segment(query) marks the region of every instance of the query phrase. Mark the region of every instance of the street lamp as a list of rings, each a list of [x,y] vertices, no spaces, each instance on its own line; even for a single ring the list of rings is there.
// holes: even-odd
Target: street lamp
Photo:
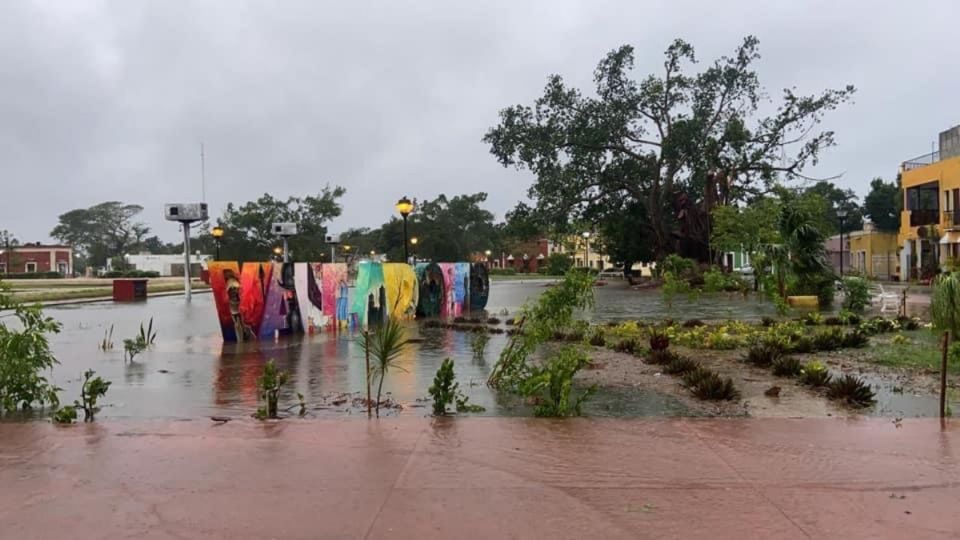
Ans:
[[[216,247],[216,260],[220,260],[220,255],[221,239],[224,234],[224,230],[220,225],[213,227],[211,233],[214,239]]]
[[[274,255],[279,259],[282,257],[283,253],[283,248],[279,246],[274,246],[273,251]]]
[[[840,251],[840,277],[842,278],[844,274],[843,266],[844,252],[843,230],[844,222],[848,214],[845,209],[839,209],[837,212],[837,216],[839,219],[839,229]]]
[[[415,206],[414,203],[404,196],[397,202],[395,206],[397,210],[403,218],[404,248],[404,260],[405,262],[409,260],[408,249],[408,242],[407,219],[409,215],[413,211]]]
[[[412,247],[411,249],[413,257],[415,263],[416,257],[415,249],[418,244],[419,241],[418,237],[415,236],[410,238],[409,243]]]
[[[589,269],[589,239],[591,235],[590,231],[586,231],[581,234],[584,239],[585,245],[585,253],[584,266]]]

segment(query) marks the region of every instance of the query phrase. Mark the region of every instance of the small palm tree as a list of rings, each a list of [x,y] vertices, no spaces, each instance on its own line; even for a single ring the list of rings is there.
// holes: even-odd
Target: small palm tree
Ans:
[[[367,375],[368,381],[374,376],[379,377],[376,398],[376,416],[379,417],[379,410],[384,379],[387,374],[392,370],[406,371],[396,363],[399,357],[410,342],[405,336],[405,330],[399,322],[393,319],[389,319],[359,342],[365,353],[369,355],[375,361],[369,366]]]

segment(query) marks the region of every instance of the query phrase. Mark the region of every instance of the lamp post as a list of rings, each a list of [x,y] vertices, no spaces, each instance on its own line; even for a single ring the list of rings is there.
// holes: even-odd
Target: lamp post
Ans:
[[[418,237],[415,236],[410,238],[409,243],[412,247],[411,249],[413,257],[413,262],[416,262],[416,253],[415,251],[419,241]]]
[[[348,245],[343,245],[342,249],[345,253],[344,255],[345,261],[343,262],[348,262],[350,252],[352,248],[352,246]]]
[[[216,248],[216,260],[220,260],[220,255],[221,239],[224,234],[224,229],[218,225],[214,227],[211,231],[211,233],[214,239]]]
[[[847,211],[844,209],[838,209],[837,214],[839,221],[839,229],[840,251],[840,276],[842,280],[844,273],[844,245],[843,232],[844,222],[847,216]]]
[[[585,246],[585,252],[584,267],[589,269],[589,239],[591,234],[588,230],[582,233],[582,237],[584,238]]]
[[[414,203],[404,196],[397,202],[395,206],[397,210],[403,218],[404,250],[404,260],[406,263],[409,259],[408,250],[408,242],[407,219],[409,215],[414,209]]]

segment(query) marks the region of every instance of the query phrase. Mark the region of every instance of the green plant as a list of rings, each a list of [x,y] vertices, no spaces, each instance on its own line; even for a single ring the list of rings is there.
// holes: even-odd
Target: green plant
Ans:
[[[153,317],[151,317],[147,329],[145,329],[143,323],[140,323],[139,332],[137,339],[148,347],[154,345],[157,336],[156,332],[153,328]]]
[[[827,386],[830,382],[832,377],[827,368],[821,361],[812,361],[803,366],[800,373],[799,378],[800,383],[808,386],[817,387]]]
[[[921,321],[915,317],[903,316],[899,316],[896,320],[902,330],[909,331],[913,331],[919,329],[921,325]]]
[[[48,334],[60,332],[61,324],[49,317],[44,316],[42,309],[38,306],[27,306],[17,301],[8,293],[9,289],[5,283],[0,282],[0,311],[9,310],[17,322],[15,329],[10,327],[0,318],[0,413],[32,408],[36,403],[42,406],[49,404],[56,406],[60,403],[56,393],[59,389],[49,382],[43,373],[52,370],[53,366],[58,363],[49,346]]]
[[[272,359],[265,364],[262,375],[257,379],[258,398],[266,401],[266,407],[259,408],[255,416],[259,419],[274,418],[278,418],[278,407],[279,395],[281,388],[288,380],[288,374],[277,369],[274,361]]]
[[[580,350],[572,346],[566,346],[550,357],[543,365],[532,368],[530,376],[521,383],[520,392],[523,396],[534,399],[536,403],[534,411],[535,416],[556,417],[580,415],[582,403],[596,390],[594,385],[578,395],[574,393],[573,378],[589,361],[586,355]]]
[[[668,334],[653,327],[650,334],[649,343],[651,351],[659,351],[666,350],[670,344],[670,338]]]
[[[606,344],[606,340],[603,333],[602,329],[595,329],[590,335],[589,340],[589,344],[596,347],[601,347]]]
[[[853,406],[861,407],[871,405],[875,400],[875,395],[870,386],[854,375],[850,374],[843,374],[845,375],[831,381],[827,387],[827,396],[832,399],[843,400]]]
[[[798,376],[801,372],[803,367],[797,358],[790,356],[784,356],[776,359],[772,364],[772,371],[775,376],[788,377]]]
[[[932,322],[935,328],[941,331],[949,331],[954,340],[960,333],[960,275],[953,273],[948,273],[938,276],[934,281],[931,295],[930,312]]]
[[[814,352],[817,348],[811,336],[803,335],[794,338],[789,342],[784,352],[788,352],[800,354],[805,354]]]
[[[770,367],[775,361],[781,357],[784,351],[784,346],[783,342],[770,336],[769,338],[761,339],[750,345],[744,358],[744,361],[752,365],[763,368]]]
[[[869,345],[869,338],[865,333],[855,330],[846,333],[843,338],[842,345],[843,348],[862,348]]]
[[[843,348],[846,341],[846,337],[842,329],[836,327],[832,327],[815,333],[812,338],[814,350],[823,351],[831,351]]]
[[[105,330],[104,337],[99,346],[100,351],[108,351],[114,349],[114,344],[112,340],[114,325],[111,324],[108,330]]]
[[[621,340],[614,344],[613,349],[614,351],[629,354],[634,354],[639,346],[639,341],[635,338],[626,338]]]
[[[665,373],[675,375],[682,375],[700,368],[701,366],[699,362],[686,357],[680,357],[678,356],[672,360],[669,364],[667,364],[663,370]]]
[[[862,313],[866,307],[870,305],[870,299],[869,286],[867,280],[861,277],[847,277],[843,279],[843,285],[845,293],[843,308],[855,313]]]
[[[740,395],[731,378],[727,377],[722,377],[714,372],[704,368],[700,368],[689,372],[683,376],[683,382],[695,397],[707,400],[734,400],[739,399]]]
[[[486,347],[490,339],[489,335],[485,333],[475,333],[471,338],[470,344],[472,353],[475,359],[479,359],[483,358]]]
[[[823,315],[818,312],[810,312],[803,317],[803,322],[807,325],[811,326],[815,326],[824,324],[824,319]]]
[[[433,416],[443,416],[447,414],[447,407],[453,403],[460,385],[455,381],[454,366],[453,362],[449,357],[442,362],[435,375],[433,383],[428,389],[428,393],[433,399]]]
[[[75,402],[74,406],[81,406],[84,412],[84,422],[93,422],[95,413],[99,411],[97,404],[100,398],[104,396],[112,382],[103,380],[100,376],[94,377],[95,371],[89,368],[84,374],[84,382],[81,389],[81,403]]]
[[[78,417],[76,407],[71,405],[70,405],[59,408],[53,415],[53,422],[59,424],[71,424],[76,421]]]
[[[125,357],[128,362],[133,362],[135,356],[146,350],[148,346],[146,342],[142,341],[139,335],[134,338],[126,339],[123,340],[124,346]]]
[[[890,343],[894,345],[905,345],[911,342],[910,338],[900,333],[898,333],[891,338]]]
[[[483,406],[469,403],[469,398],[461,392],[458,392],[455,398],[456,409],[458,413],[475,413],[482,412],[486,410]]]
[[[668,365],[678,359],[679,355],[667,349],[661,349],[657,350],[651,350],[647,357],[648,359],[648,363],[655,365]]]
[[[370,339],[361,340],[360,344],[363,350],[369,353],[375,362],[371,367],[368,376],[378,380],[375,408],[377,417],[379,417],[380,404],[384,380],[391,370],[407,371],[397,364],[399,359],[409,343],[402,325],[396,319],[389,319],[370,333]]]

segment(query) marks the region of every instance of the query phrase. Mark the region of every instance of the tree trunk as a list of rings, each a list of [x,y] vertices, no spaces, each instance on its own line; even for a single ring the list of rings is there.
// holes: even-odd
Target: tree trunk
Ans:
[[[382,387],[386,371],[385,370],[380,372],[380,379],[378,385],[377,395],[376,410],[376,417],[379,418],[379,414],[380,404],[381,399]]]

